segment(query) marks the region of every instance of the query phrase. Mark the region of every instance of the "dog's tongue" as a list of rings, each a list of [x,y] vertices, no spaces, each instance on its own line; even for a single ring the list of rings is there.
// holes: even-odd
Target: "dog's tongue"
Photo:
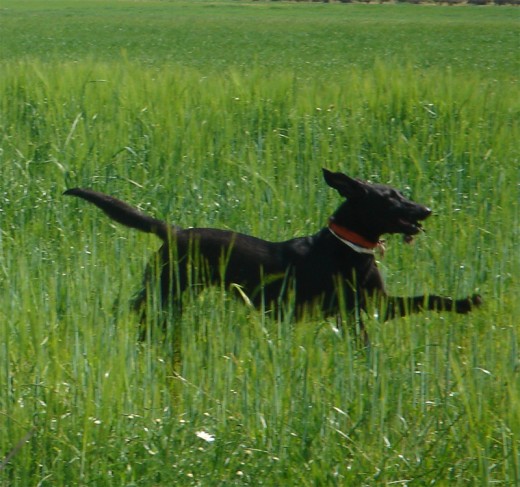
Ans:
[[[403,235],[403,240],[406,244],[410,244],[413,240],[413,236],[411,235]]]

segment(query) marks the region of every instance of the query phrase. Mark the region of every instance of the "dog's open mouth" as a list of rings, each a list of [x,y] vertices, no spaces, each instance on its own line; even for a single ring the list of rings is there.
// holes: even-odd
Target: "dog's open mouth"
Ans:
[[[401,232],[403,235],[403,239],[405,243],[411,243],[413,240],[413,236],[417,234],[422,231],[424,231],[422,225],[419,220],[409,220],[400,218],[398,222],[401,228]]]
[[[422,230],[422,226],[420,222],[415,220],[411,220],[399,219],[398,222],[402,230],[402,233],[408,236],[416,235],[418,233]]]

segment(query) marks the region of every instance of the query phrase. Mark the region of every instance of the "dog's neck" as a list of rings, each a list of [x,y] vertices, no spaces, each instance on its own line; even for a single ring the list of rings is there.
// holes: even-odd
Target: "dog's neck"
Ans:
[[[353,250],[358,253],[374,255],[377,249],[382,250],[383,248],[383,241],[374,242],[370,241],[361,235],[336,223],[330,218],[328,226],[329,231],[339,240]]]

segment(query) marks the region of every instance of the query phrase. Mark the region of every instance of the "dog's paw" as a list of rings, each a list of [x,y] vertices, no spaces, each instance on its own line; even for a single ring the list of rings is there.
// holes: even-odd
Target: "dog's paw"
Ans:
[[[457,300],[455,303],[455,309],[457,313],[464,314],[470,312],[473,308],[478,307],[482,304],[482,300],[481,296],[477,294],[473,294],[473,295],[464,299]]]

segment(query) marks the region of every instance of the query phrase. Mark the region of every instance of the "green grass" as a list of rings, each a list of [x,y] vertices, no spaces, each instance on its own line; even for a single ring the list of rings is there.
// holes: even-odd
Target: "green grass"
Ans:
[[[402,59],[418,67],[450,66],[458,70],[479,71],[490,76],[519,72],[517,9],[513,7],[493,8],[436,8],[405,5],[297,5],[281,2],[129,1],[107,2],[102,0],[40,1],[33,0],[17,2],[5,0],[0,22],[2,29],[0,59],[17,60],[22,57],[64,61],[79,61],[88,58],[111,63],[125,59],[151,66],[162,66],[166,63],[212,71],[231,66],[249,69],[252,64],[271,69],[294,69],[297,73],[317,77],[340,77],[344,70],[357,66],[369,69],[380,57]]]
[[[0,459],[12,456],[0,469],[0,485],[43,485],[514,485],[520,483],[519,227],[520,95],[513,9],[216,2],[27,2],[3,2],[0,71]],[[159,244],[156,239],[113,225],[95,208],[60,195],[69,186],[90,186],[124,199],[157,216],[185,226],[230,228],[275,240],[317,232],[340,201],[321,179],[322,166],[398,187],[436,211],[412,247],[402,245],[399,238],[389,238],[387,254],[381,265],[390,293],[406,295],[430,291],[459,296],[481,292],[485,307],[467,316],[427,313],[382,324],[369,315],[366,320],[374,347],[370,354],[358,349],[351,338],[338,338],[328,317],[299,324],[277,320],[247,308],[234,293],[213,289],[187,301],[185,315],[174,325],[182,331],[183,362],[175,363],[171,339],[137,342],[137,323],[126,304],[137,288],[146,261]]]

